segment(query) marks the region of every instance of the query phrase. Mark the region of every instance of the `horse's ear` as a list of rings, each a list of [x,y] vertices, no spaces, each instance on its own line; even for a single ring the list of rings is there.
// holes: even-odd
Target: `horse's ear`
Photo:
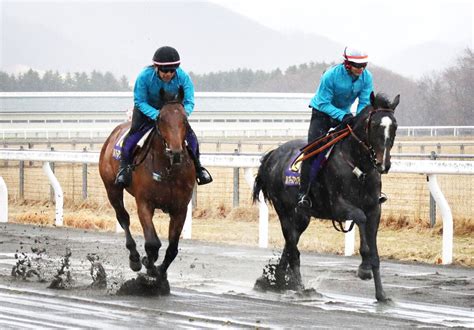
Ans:
[[[398,106],[400,99],[400,94],[398,94],[394,99],[391,104],[391,109],[394,110],[396,110],[394,109]]]
[[[184,88],[181,86],[180,85],[178,92],[178,97],[180,102],[182,102],[184,99]]]
[[[163,88],[160,88],[159,93],[160,99],[163,100],[165,95],[165,92]]]
[[[370,101],[371,105],[375,108],[375,95],[373,91],[371,91],[370,97]]]

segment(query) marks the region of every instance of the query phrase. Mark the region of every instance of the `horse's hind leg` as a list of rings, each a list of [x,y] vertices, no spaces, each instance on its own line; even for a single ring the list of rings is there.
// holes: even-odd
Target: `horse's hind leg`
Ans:
[[[280,261],[275,274],[277,285],[280,286],[286,282],[285,277],[287,273],[287,266],[289,265],[290,272],[289,276],[290,280],[287,286],[291,289],[302,289],[303,287],[302,279],[300,271],[300,253],[297,246],[301,235],[306,229],[308,227],[310,218],[308,216],[297,213],[293,210],[286,212],[283,210],[278,211],[278,208],[276,208],[281,223],[283,235],[285,239],[285,244]]]
[[[126,247],[129,251],[129,262],[130,268],[134,271],[138,271],[141,269],[140,256],[136,248],[136,243],[131,235],[130,228],[130,217],[124,206],[123,199],[123,189],[115,187],[108,187],[107,192],[109,200],[115,211],[117,220],[123,229],[125,233],[126,241]]]

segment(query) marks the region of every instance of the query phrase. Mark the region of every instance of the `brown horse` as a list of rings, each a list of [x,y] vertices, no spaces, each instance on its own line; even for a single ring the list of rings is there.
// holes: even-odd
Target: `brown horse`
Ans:
[[[130,126],[130,123],[123,123],[115,128],[102,147],[99,163],[99,171],[107,192],[108,198],[116,213],[116,218],[125,232],[126,238],[126,246],[129,251],[130,268],[134,271],[140,271],[142,262],[146,268],[149,275],[166,280],[166,273],[168,268],[178,254],[178,245],[181,232],[185,221],[188,204],[192,197],[196,174],[194,164],[185,144],[185,138],[188,126],[187,118],[182,103],[184,94],[181,88],[178,95],[170,95],[161,89],[160,94],[163,104],[153,130],[143,148],[136,152],[131,184],[126,190],[135,198],[140,222],[144,232],[146,257],[140,262],[140,256],[136,248],[136,243],[130,232],[130,217],[124,206],[123,197],[123,187],[114,184],[119,165],[118,161],[113,158],[113,150],[118,140]],[[170,218],[168,239],[169,243],[164,259],[159,267],[155,267],[161,245],[152,221],[155,209],[160,209],[169,214]]]

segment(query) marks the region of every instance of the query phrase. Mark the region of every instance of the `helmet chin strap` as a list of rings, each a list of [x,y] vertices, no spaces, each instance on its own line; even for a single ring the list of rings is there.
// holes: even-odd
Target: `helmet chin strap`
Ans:
[[[350,67],[351,69],[351,67],[348,60],[347,61],[347,57],[344,61],[344,66],[349,73],[351,73]]]
[[[345,60],[344,61],[344,66],[347,71],[351,74],[352,74],[350,68],[349,60],[348,60],[346,52],[347,48],[347,45],[344,49],[344,51],[343,55]]]

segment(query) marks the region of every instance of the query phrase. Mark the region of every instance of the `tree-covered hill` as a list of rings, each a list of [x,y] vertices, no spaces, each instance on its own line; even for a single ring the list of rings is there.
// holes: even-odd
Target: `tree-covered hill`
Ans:
[[[369,69],[373,74],[375,92],[382,92],[393,98],[396,94],[401,94],[401,101],[397,111],[397,116],[400,125],[474,125],[473,113],[474,107],[474,52],[470,49],[466,49],[458,58],[456,64],[439,73],[426,76],[416,81],[407,78],[379,66],[369,65]],[[200,74],[190,73],[195,85],[196,91],[229,92],[299,92],[314,93],[317,88],[322,72],[335,63],[317,63],[312,62],[288,67],[285,71],[278,69],[268,72],[260,70],[241,69],[229,71],[212,72],[207,74]],[[69,73],[63,76],[56,71],[48,71],[42,75],[32,69],[24,73],[16,76],[0,71],[0,91],[126,91],[131,90],[128,79],[124,76],[117,80],[110,71],[103,74],[98,71],[94,71],[90,74],[77,72],[73,74]]]

